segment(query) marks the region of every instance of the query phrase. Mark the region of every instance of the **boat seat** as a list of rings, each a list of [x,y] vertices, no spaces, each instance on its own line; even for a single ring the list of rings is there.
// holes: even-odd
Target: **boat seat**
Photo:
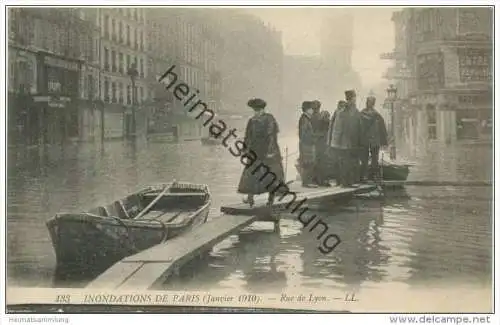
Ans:
[[[105,208],[108,214],[108,216],[113,217],[124,218],[125,216],[123,212],[120,208],[120,204],[116,201],[111,204],[106,206]]]
[[[204,192],[193,192],[181,193],[183,192],[175,193],[176,192],[172,193],[168,192],[163,196],[171,197],[175,197],[192,196],[205,196],[208,194]],[[157,197],[159,193],[145,193],[144,196],[147,197]]]
[[[129,216],[131,218],[135,217],[144,207],[142,203],[141,199],[138,194],[133,194],[126,197],[122,200],[123,206],[125,210]]]
[[[98,207],[97,207],[88,211],[90,213],[99,216],[105,217],[109,216],[105,207],[100,206]]]

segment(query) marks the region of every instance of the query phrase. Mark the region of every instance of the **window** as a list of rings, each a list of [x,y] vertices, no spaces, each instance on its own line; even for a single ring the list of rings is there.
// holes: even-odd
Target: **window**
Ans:
[[[105,78],[104,83],[104,100],[105,102],[109,102],[109,79],[107,78]]]
[[[432,53],[420,55],[417,58],[417,78],[418,86],[419,90],[435,89],[436,88],[438,89],[444,87],[444,67],[443,56],[440,52],[438,53]]]
[[[140,33],[140,39],[139,46],[141,50],[144,50],[143,38],[144,36],[142,30]]]
[[[429,140],[433,140],[437,139],[437,135],[436,114],[436,110],[435,106],[431,105],[428,105],[426,110],[427,112],[428,133],[428,138]]]
[[[109,51],[105,46],[104,51],[104,69],[105,71],[109,71]]]
[[[479,33],[489,35],[491,35],[491,30],[493,13],[490,8],[460,8],[458,15],[459,34]]]
[[[117,93],[116,84],[115,82],[112,82],[112,102],[115,103],[117,102],[117,95],[116,97]]]
[[[121,20],[119,23],[118,35],[118,39],[120,43],[123,43],[123,23]]]
[[[128,69],[130,68],[131,64],[131,56],[129,55],[127,55],[126,65],[126,69],[125,73],[128,73]]]
[[[144,76],[143,63],[143,59],[141,58],[139,61],[138,72],[139,70],[139,75],[142,79]]]
[[[119,53],[118,66],[118,70],[122,75],[124,72],[124,65],[123,58],[124,60],[123,53]]]
[[[104,34],[105,38],[109,38],[109,17],[110,16],[106,15],[104,17]]]
[[[131,86],[129,85],[127,85],[127,105],[130,105],[131,103]]]
[[[120,104],[123,104],[124,100],[124,95],[123,97],[124,91],[124,87],[123,83],[119,82],[118,84],[118,88],[119,96],[118,100]]]
[[[117,71],[116,64],[116,53],[113,49],[111,52],[111,58],[112,72],[116,72]]]
[[[126,27],[126,43],[129,47],[130,45],[130,27],[128,24]]]
[[[134,48],[137,49],[138,49],[138,33],[137,29],[134,29]]]
[[[111,21],[111,36],[113,40],[114,40],[118,39],[116,37],[116,22],[114,18]]]
[[[93,100],[94,98],[95,91],[94,88],[94,79],[92,74],[89,74],[87,78],[87,91],[88,99]]]
[[[139,87],[139,94],[140,94],[138,102],[140,103],[143,102],[144,92],[144,91],[143,87]]]
[[[134,19],[137,20],[138,20],[138,9],[134,9]]]

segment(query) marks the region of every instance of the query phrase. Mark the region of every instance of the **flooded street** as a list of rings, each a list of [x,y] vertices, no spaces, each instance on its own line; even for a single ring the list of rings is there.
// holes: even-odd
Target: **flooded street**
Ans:
[[[459,283],[491,285],[492,237],[492,189],[487,187],[413,187],[406,188],[407,196],[401,195],[384,201],[360,199],[333,211],[321,212],[322,218],[342,239],[342,244],[328,256],[318,250],[319,243],[314,234],[302,230],[302,224],[290,216],[282,220],[280,233],[272,233],[272,223],[256,223],[237,236],[232,236],[217,245],[205,262],[197,264],[195,270],[164,286],[168,289],[205,290],[216,288],[278,292],[286,288],[342,288],[346,286],[374,287],[397,283],[411,286],[428,284],[451,285]],[[138,141],[136,145],[119,141],[105,143],[73,145],[62,150],[57,146],[41,156],[35,148],[26,153],[10,149],[8,159],[8,190],[7,239],[8,283],[14,285],[52,287],[55,264],[55,256],[45,224],[46,220],[58,212],[87,210],[98,205],[103,205],[151,183],[168,182],[174,179],[208,184],[213,194],[211,218],[223,217],[218,212],[221,205],[242,200],[235,190],[243,166],[223,146],[203,146],[199,141],[185,142],[179,144]],[[404,153],[408,159],[417,163],[410,173],[410,180],[490,180],[492,176],[492,146],[458,145],[450,146],[428,146]],[[288,179],[295,179],[294,165],[297,138],[279,139],[283,151],[287,145],[290,156],[287,162]]]

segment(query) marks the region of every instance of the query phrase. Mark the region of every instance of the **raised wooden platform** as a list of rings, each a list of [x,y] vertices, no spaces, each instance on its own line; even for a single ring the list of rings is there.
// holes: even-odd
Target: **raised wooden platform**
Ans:
[[[356,194],[361,194],[370,192],[376,189],[376,184],[365,184],[355,188],[344,188],[336,186],[329,187],[307,188],[292,183],[289,187],[291,192],[296,193],[296,197],[294,200],[293,195],[289,194],[287,195],[280,201],[281,196],[277,194],[274,204],[271,206],[267,206],[267,195],[260,196],[255,199],[255,203],[252,207],[248,204],[244,203],[239,203],[223,206],[221,208],[221,212],[230,215],[258,215],[260,217],[268,218],[271,212],[285,212],[287,208],[293,210],[302,200],[307,199],[301,207],[307,206],[307,202],[316,203],[324,201],[330,201],[352,196]],[[291,200],[297,202],[290,205]]]
[[[223,207],[220,210],[228,215],[211,220],[205,224],[187,233],[132,256],[126,258],[114,265],[89,284],[87,288],[104,288],[145,290],[165,281],[168,276],[177,272],[182,265],[210,250],[216,244],[245,227],[256,221],[277,221],[278,219],[267,218],[275,211],[286,208],[293,198],[290,194],[281,201],[277,198],[275,204],[270,207],[266,205],[267,197],[257,198],[255,206],[251,207],[247,204],[236,204]],[[355,188],[342,188],[338,187],[320,188],[305,188],[291,184],[290,191],[296,194],[295,203],[291,205],[291,209],[304,199],[308,202],[316,202],[323,200],[330,200],[369,192],[375,190],[375,185],[365,185]]]
[[[110,288],[146,290],[158,283],[162,282],[171,274],[175,272],[184,264],[188,262],[192,259],[208,251],[215,245],[229,236],[252,223],[256,220],[256,216],[241,216],[235,216],[219,217],[185,234],[132,256],[128,257],[117,263],[107,270],[87,286],[89,288]]]

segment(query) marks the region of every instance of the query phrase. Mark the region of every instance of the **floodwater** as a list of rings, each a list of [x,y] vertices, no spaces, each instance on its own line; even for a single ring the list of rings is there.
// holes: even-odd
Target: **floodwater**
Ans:
[[[342,243],[332,253],[325,255],[318,250],[320,243],[314,234],[302,229],[302,224],[292,217],[283,218],[280,233],[274,233],[272,223],[256,223],[238,235],[229,237],[214,248],[209,257],[163,288],[179,290],[208,290],[212,288],[223,288],[256,292],[280,292],[286,288],[313,288],[377,287],[396,283],[412,286],[431,284],[450,285],[464,283],[490,286],[492,278],[492,187],[419,187],[407,187],[406,194],[384,200],[356,200],[333,211],[318,212],[331,229],[341,237]],[[104,143],[72,145],[63,149],[54,147],[42,155],[36,148],[26,152],[10,148],[8,156],[7,274],[9,285],[52,287],[56,260],[45,224],[48,218],[61,211],[81,211],[110,202],[145,185],[174,179],[208,184],[213,194],[212,218],[221,217],[217,212],[222,204],[242,200],[235,190],[243,166],[223,146],[204,146],[197,141],[178,144],[140,141],[135,145],[121,141]],[[418,165],[412,169],[410,180],[490,180],[492,176],[492,146],[454,145],[447,146],[435,144],[402,153]],[[294,178],[297,140],[292,137],[279,140],[283,151],[288,146],[287,172],[289,179]]]

